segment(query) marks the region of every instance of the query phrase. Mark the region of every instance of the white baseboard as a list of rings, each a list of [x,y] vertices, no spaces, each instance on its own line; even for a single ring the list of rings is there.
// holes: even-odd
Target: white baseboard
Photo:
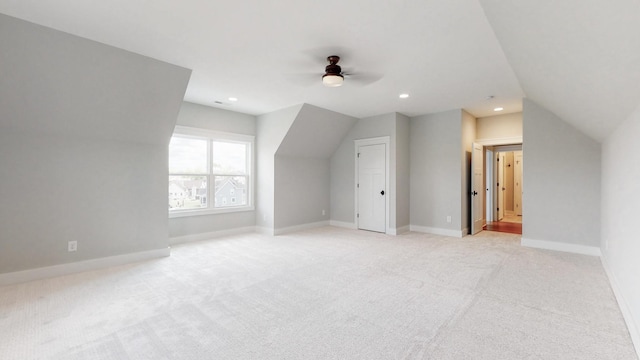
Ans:
[[[454,237],[458,238],[462,238],[463,234],[461,230],[454,230],[438,228],[420,226],[414,225],[410,225],[410,231],[440,235]]]
[[[330,220],[329,223],[330,226],[332,226],[350,229],[356,230],[357,228],[356,224],[355,223],[343,222],[332,220]]]
[[[297,225],[289,227],[274,229],[273,232],[274,235],[280,235],[309,229],[321,227],[329,225],[329,221],[321,221],[319,222],[309,223],[305,224]]]
[[[408,225],[406,226],[395,228],[390,228],[388,234],[391,235],[398,235],[409,232],[410,230],[410,226]]]
[[[257,226],[255,228],[255,232],[263,235],[274,236],[275,234],[274,229],[269,227],[265,227]]]
[[[567,252],[585,255],[596,256],[601,257],[601,251],[599,247],[590,246],[575,244],[563,243],[550,241],[521,238],[521,244],[522,246],[542,249],[558,251]]]
[[[256,232],[256,226],[249,226],[243,227],[230,229],[211,232],[194,234],[188,235],[183,236],[173,237],[169,239],[169,244],[174,245],[197,241],[207,240],[220,237],[246,233]]]
[[[604,269],[609,279],[610,284],[630,334],[631,339],[634,345],[638,358],[640,358],[640,324],[636,324],[635,320],[631,311],[628,303],[624,297],[616,277],[610,268],[604,256],[602,256],[601,261]]]
[[[138,262],[170,256],[170,247],[146,251],[100,258],[45,267],[14,272],[10,273],[0,274],[0,286],[13,284],[77,273]]]

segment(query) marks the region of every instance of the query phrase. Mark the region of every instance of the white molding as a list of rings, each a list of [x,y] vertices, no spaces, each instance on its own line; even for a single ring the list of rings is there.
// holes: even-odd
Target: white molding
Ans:
[[[310,223],[305,224],[297,225],[289,227],[274,229],[274,235],[279,235],[300,231],[321,227],[329,225],[329,221],[322,221],[318,222]]]
[[[483,145],[487,146],[500,145],[504,145],[519,144],[523,143],[523,137],[521,136],[516,136],[514,137],[497,138],[481,139],[477,139],[473,142]]]
[[[447,236],[451,237],[462,238],[462,230],[454,230],[438,228],[420,226],[414,225],[410,225],[410,231],[439,235]]]
[[[93,259],[27,270],[8,273],[0,274],[0,286],[32,281],[94,270],[133,263],[145,261],[158,258],[170,256],[170,247],[158,249]]]
[[[169,238],[170,245],[174,245],[186,243],[191,242],[207,240],[225,236],[241,234],[246,233],[256,232],[255,226],[249,226],[243,227],[230,229],[211,232],[194,234],[187,235]]]
[[[357,228],[356,224],[354,223],[337,221],[335,220],[330,220],[329,223],[330,226],[333,226],[343,228],[356,230]]]
[[[274,236],[275,234],[275,232],[273,228],[269,227],[262,227],[256,226],[255,228],[255,232],[263,235]]]
[[[599,247],[589,246],[577,244],[573,244],[556,242],[551,241],[541,240],[528,239],[523,237],[521,240],[521,245],[527,247],[535,248],[558,251],[580,254],[585,255],[596,256],[601,257],[601,251]]]
[[[463,228],[461,233],[461,237],[463,237],[470,234],[470,231],[468,227],[467,228]],[[485,223],[484,225],[486,225],[486,220]]]
[[[640,329],[639,324],[636,324],[629,305],[623,295],[616,277],[607,262],[604,256],[601,256],[601,261],[606,274],[607,274],[611,287],[624,319],[637,355],[640,359]]]
[[[359,146],[364,146],[381,144],[385,144],[385,195],[386,193],[385,202],[385,234],[391,234],[390,223],[390,191],[389,193],[390,181],[391,143],[390,136],[383,136],[374,138],[356,139],[354,141],[354,162],[355,166],[354,187],[354,217],[356,220],[356,229],[358,226],[358,213],[359,209],[358,188],[359,177],[358,166],[359,168],[358,159]]]
[[[406,233],[410,231],[410,227],[411,226],[408,225],[404,226],[396,228],[391,228],[389,234],[392,235],[400,235],[404,233]]]

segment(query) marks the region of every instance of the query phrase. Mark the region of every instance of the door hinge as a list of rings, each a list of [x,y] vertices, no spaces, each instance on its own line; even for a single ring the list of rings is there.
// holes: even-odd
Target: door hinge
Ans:
[[[498,188],[500,185],[499,181],[497,184]]]
[[[360,153],[357,153],[357,157],[359,158],[360,157]]]
[[[357,215],[357,218],[359,218],[359,212]]]
[[[499,211],[500,210],[498,206],[497,211]]]
[[[357,188],[359,188],[359,182],[357,185]]]

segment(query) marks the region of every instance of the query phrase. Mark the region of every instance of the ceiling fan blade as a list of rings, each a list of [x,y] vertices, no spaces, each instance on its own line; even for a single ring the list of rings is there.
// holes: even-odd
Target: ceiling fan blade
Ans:
[[[345,78],[345,82],[353,83],[360,86],[366,86],[374,83],[382,79],[383,75],[378,73],[360,72],[350,73],[352,72],[346,72],[342,74]]]

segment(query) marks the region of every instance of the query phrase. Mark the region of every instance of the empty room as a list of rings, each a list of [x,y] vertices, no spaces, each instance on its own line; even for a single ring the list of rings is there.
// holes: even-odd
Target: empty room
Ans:
[[[639,0],[587,1],[412,0],[303,2],[290,0],[271,2],[185,0],[181,2],[0,0],[0,359],[637,359],[640,351],[640,242],[635,225],[640,214],[640,153],[635,148],[640,131],[640,4]]]

